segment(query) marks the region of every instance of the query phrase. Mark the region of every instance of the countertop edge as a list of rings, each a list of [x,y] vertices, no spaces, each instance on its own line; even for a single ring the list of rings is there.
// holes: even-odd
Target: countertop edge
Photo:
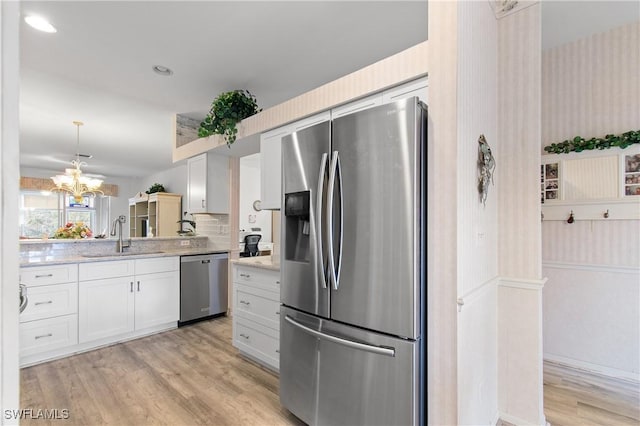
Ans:
[[[271,260],[271,256],[258,256],[256,257],[246,257],[235,259],[231,259],[230,263],[237,265],[244,266],[254,267],[262,269],[276,271],[280,271],[280,263],[274,264]]]
[[[170,250],[153,253],[146,253],[121,255],[115,254],[112,256],[81,256],[77,255],[61,256],[44,256],[22,257],[20,260],[20,267],[30,267],[45,266],[94,262],[101,262],[119,260],[166,257],[213,254],[229,253],[229,250],[225,250],[206,248],[194,248],[186,250]]]

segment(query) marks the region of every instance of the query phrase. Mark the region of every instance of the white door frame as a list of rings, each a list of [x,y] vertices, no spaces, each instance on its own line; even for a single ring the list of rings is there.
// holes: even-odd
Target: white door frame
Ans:
[[[18,247],[19,235],[18,229],[19,163],[19,37],[20,5],[19,1],[0,1],[0,84],[1,88],[0,109],[0,425],[18,424],[18,419],[10,415],[11,411],[19,408],[19,356],[18,311],[19,251]]]

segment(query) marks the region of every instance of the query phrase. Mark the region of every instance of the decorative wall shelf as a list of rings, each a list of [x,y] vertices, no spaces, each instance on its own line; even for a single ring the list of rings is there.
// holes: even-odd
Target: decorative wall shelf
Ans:
[[[573,220],[640,220],[640,146],[635,145],[624,149],[616,148],[600,151],[592,151],[577,153],[543,155],[541,162],[540,190],[542,207],[542,220],[567,220],[573,211]]]

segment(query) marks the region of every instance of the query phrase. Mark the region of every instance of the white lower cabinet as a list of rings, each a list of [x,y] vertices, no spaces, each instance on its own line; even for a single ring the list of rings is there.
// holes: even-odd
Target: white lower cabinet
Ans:
[[[81,343],[102,339],[176,322],[179,318],[179,257],[155,259],[140,259],[123,261],[105,262],[100,266],[103,272],[98,279],[79,281],[79,339]],[[91,268],[91,264],[80,264],[80,276],[97,276],[83,273],[83,268]],[[112,277],[124,271],[135,271],[135,274],[118,277]],[[131,267],[123,267],[122,262],[132,262]],[[113,268],[109,268],[109,263],[113,263]]]
[[[234,269],[233,310],[233,345],[246,355],[272,369],[279,370],[280,288],[280,275],[279,271],[265,269],[235,264]]]
[[[21,364],[26,365],[59,357],[90,349],[102,345],[176,327],[179,316],[179,290],[180,284],[179,257],[162,257],[60,265],[50,267],[26,267],[21,269],[21,282],[27,285],[28,306],[20,316],[20,350]]]
[[[75,345],[78,343],[78,322],[76,314],[62,316],[20,323],[19,329],[20,337],[20,356],[22,358]]]
[[[83,343],[130,332],[134,330],[134,285],[133,276],[127,277],[101,279],[80,282],[79,295],[79,342]]]

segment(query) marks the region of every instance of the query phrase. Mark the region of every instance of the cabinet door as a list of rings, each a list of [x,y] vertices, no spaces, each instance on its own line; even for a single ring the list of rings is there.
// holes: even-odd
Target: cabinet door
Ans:
[[[130,332],[134,330],[134,276],[123,277],[90,281],[80,281],[79,286],[79,301],[78,305],[79,319],[79,342],[82,343]]]
[[[187,211],[190,213],[199,213],[207,211],[206,199],[207,189],[207,154],[205,153],[188,159],[187,164],[188,177],[187,178]]]
[[[172,322],[177,322],[179,318],[179,271],[142,275],[136,276],[135,285],[135,329],[140,330],[151,327]]]
[[[281,141],[282,137],[289,133],[290,126],[286,126],[267,132],[261,135],[260,144],[261,168],[261,209],[274,209],[279,210],[281,205]]]

